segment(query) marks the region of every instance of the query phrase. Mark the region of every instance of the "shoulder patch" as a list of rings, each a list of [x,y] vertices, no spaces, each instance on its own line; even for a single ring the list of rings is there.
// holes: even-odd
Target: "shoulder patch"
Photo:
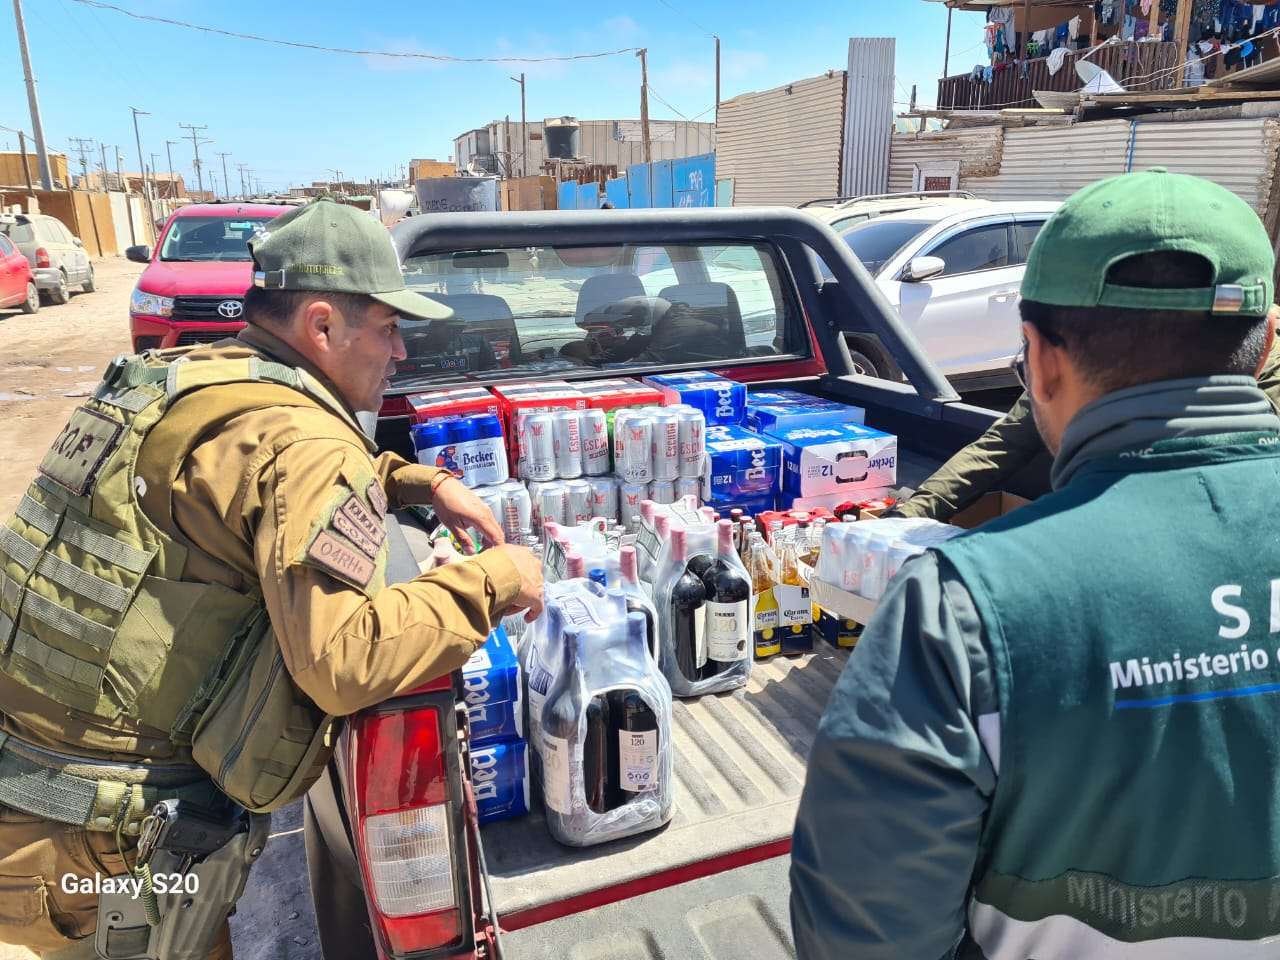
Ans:
[[[380,518],[385,519],[388,507],[388,502],[384,491],[378,479],[374,478],[369,484],[366,490],[366,496],[374,510]]]
[[[334,512],[331,521],[332,527],[339,533],[350,541],[371,559],[376,559],[379,547],[375,542],[366,535],[360,527],[341,510]]]
[[[374,578],[376,567],[375,561],[357,549],[342,541],[327,530],[320,530],[313,539],[306,553],[307,558],[320,567],[330,572],[342,580],[364,589],[370,585]]]
[[[380,548],[386,537],[385,528],[383,522],[375,517],[364,504],[359,496],[353,493],[340,507],[338,513],[344,516],[352,523],[374,544],[375,549]]]

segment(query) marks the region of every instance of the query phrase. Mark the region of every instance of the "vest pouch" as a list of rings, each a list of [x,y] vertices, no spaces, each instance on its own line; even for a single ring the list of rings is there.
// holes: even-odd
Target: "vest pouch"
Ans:
[[[294,684],[266,615],[262,616],[235,656],[224,686],[215,696],[193,732],[192,756],[222,791],[251,812],[262,813],[281,808],[304,794],[321,774],[333,752],[333,717],[325,714]]]

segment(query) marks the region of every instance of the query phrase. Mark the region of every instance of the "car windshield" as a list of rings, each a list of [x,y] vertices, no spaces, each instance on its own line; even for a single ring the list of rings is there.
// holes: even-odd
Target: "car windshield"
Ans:
[[[251,257],[247,244],[271,218],[227,217],[193,217],[176,217],[165,236],[159,258],[165,261],[249,261]]]
[[[542,247],[451,252],[408,257],[403,266],[408,287],[452,308],[455,317],[442,321],[401,320],[408,358],[398,366],[396,385],[406,389],[443,379],[466,379],[470,374],[523,376],[585,368],[625,371],[649,366],[696,363],[710,365],[806,351],[796,312],[781,282],[777,258],[770,244],[668,245],[622,245],[603,247]]]
[[[35,238],[33,225],[29,222],[17,222],[0,224],[0,230],[6,234],[16,244],[33,242]]]
[[[854,227],[843,234],[843,238],[853,252],[873,276],[909,242],[932,224],[928,221],[887,220],[872,220]]]

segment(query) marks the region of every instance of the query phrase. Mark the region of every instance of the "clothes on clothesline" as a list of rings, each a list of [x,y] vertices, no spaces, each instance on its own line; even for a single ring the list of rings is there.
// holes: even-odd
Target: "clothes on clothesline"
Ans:
[[[1060,47],[1055,49],[1049,54],[1046,65],[1050,75],[1055,75],[1062,67],[1070,51],[1064,47]]]

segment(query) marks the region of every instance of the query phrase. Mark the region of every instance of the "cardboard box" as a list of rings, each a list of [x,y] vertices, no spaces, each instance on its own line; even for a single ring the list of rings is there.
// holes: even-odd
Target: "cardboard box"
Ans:
[[[897,438],[893,435],[855,424],[830,424],[823,427],[804,427],[765,434],[781,443],[783,456],[782,489],[784,496],[809,498],[835,493],[851,499],[855,492],[860,500],[872,491],[895,486],[897,479]]]
[[[776,497],[779,485],[783,446],[778,441],[768,436],[753,433],[738,425],[707,425],[706,432],[706,451],[703,496],[706,503],[720,509],[722,504]]]
[[[991,520],[1009,513],[1032,502],[1023,497],[1005,492],[992,492],[984,495],[949,521],[953,525],[968,529],[973,529]]]
[[[519,663],[514,649],[504,630],[500,626],[490,633],[485,643],[476,651],[462,668],[465,697],[469,720],[471,744],[482,744],[523,736],[523,702]]]
[[[520,457],[521,417],[532,412],[548,412],[560,409],[587,409],[588,398],[576,387],[562,380],[539,382],[526,382],[493,386],[493,392],[498,397],[506,435],[509,462],[513,476],[522,476]]]
[[[506,740],[480,746],[472,745],[470,751],[471,775],[480,824],[524,815],[530,811],[530,785],[528,748],[525,740]]]
[[[579,385],[578,389],[588,398],[588,407],[596,409],[601,409],[610,412],[621,408],[664,405],[664,397],[660,391],[633,378],[617,378],[609,380],[592,382]]]
[[[701,371],[658,375],[644,378],[644,383],[661,391],[667,405],[688,404],[703,411],[708,426],[715,424],[742,424],[746,414],[747,394],[746,385]]]
[[[758,432],[769,433],[806,426],[822,426],[845,423],[865,424],[865,408],[843,404],[790,390],[775,390],[752,393],[747,398],[746,426]]]
[[[487,413],[496,415],[500,413],[500,400],[488,389],[481,387],[461,387],[407,395],[406,400],[410,407],[412,419],[415,424],[445,417]]]

